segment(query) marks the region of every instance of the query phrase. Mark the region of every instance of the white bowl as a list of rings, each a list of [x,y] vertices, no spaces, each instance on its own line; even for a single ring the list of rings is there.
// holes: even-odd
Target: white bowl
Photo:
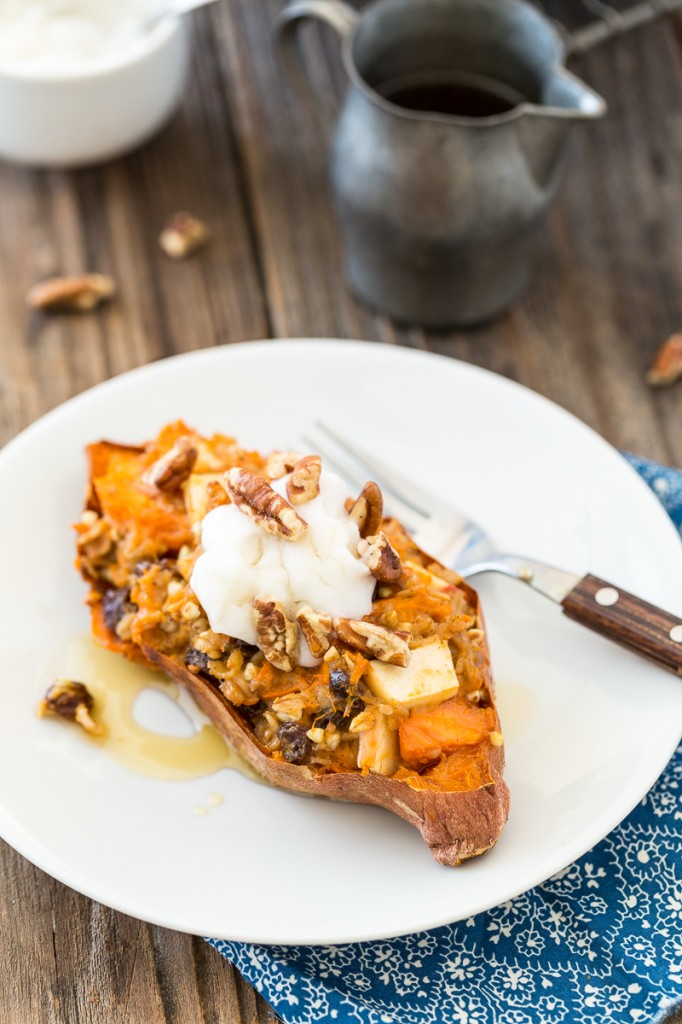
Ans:
[[[0,158],[25,164],[46,167],[73,167],[100,162],[117,156],[137,146],[155,133],[172,114],[182,94],[189,62],[189,32],[184,19],[168,19],[121,51],[104,58],[95,65],[71,71],[45,73],[0,65]]]

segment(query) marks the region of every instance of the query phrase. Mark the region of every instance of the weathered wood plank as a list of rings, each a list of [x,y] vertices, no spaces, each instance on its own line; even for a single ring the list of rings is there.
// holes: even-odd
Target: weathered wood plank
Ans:
[[[664,143],[671,125],[682,116],[670,25],[659,23],[611,42],[576,62],[576,68],[611,100],[612,112],[599,124],[575,127],[566,162],[566,179],[538,248],[538,269],[523,300],[503,319],[475,331],[432,334],[396,327],[352,300],[344,280],[342,252],[327,183],[327,137],[305,104],[288,86],[267,35],[279,5],[252,5],[245,1],[235,6],[235,20],[217,19],[225,75],[236,97],[238,135],[251,189],[250,200],[264,262],[266,288],[276,333],[365,337],[419,346],[475,362],[527,384],[569,408],[615,443],[663,460],[682,461],[682,437],[665,423],[674,422],[682,408],[679,390],[654,395],[643,383],[643,374],[657,345],[679,323],[679,242],[673,198],[682,174],[677,153]],[[317,32],[304,41],[313,88],[330,105],[340,80],[334,40]],[[651,150],[656,149],[658,177],[666,183],[665,195],[651,169]],[[667,96],[666,116],[659,116],[660,95]],[[656,253],[666,250],[664,263]]]
[[[0,165],[0,443],[68,396],[110,375],[173,352],[270,335],[324,335],[371,338],[425,348],[487,367],[531,386],[569,408],[617,445],[682,465],[682,386],[653,394],[643,383],[643,373],[659,341],[682,324],[682,159],[682,33],[668,21],[608,44],[575,62],[573,69],[604,94],[612,108],[607,120],[575,130],[567,158],[566,178],[539,246],[537,274],[521,303],[498,322],[473,331],[436,334],[398,327],[354,301],[344,282],[342,250],[327,187],[327,137],[288,87],[272,47],[271,28],[281,0],[230,0],[197,17],[198,33],[192,85],[180,112],[159,138],[126,159],[75,174],[34,172]],[[18,1024],[175,1024],[264,1024],[276,1019],[260,998],[203,940],[153,928],[95,904],[44,875],[0,843],[0,1020]],[[27,311],[23,296],[30,285],[47,274],[87,269],[110,271],[119,281],[120,295],[95,316],[49,318]],[[214,231],[211,247],[184,263],[174,264],[159,251],[155,237],[168,215],[185,206],[205,218]],[[328,33],[307,31],[306,53],[315,89],[332,104],[344,85],[335,42]],[[575,16],[576,4],[558,0],[546,6],[557,17]]]
[[[233,5],[234,18],[229,19],[214,11],[220,58],[229,95],[233,98],[235,123],[249,190],[249,201],[263,263],[264,281],[274,331],[277,336],[375,337],[394,342],[398,334],[386,318],[377,317],[354,301],[344,283],[340,243],[327,183],[328,140],[305,103],[291,91],[277,59],[271,30],[280,7],[278,0],[255,4],[238,0]],[[333,104],[334,89],[324,61],[318,60],[313,84],[323,100]]]
[[[101,167],[75,172],[32,172],[0,165],[0,262],[2,266],[0,373],[3,388],[0,412],[0,439],[5,440],[46,409],[105,377],[162,356],[224,342],[269,336],[269,322],[261,286],[259,262],[243,196],[243,185],[228,108],[224,104],[212,49],[216,44],[205,23],[198,33],[195,73],[182,109],[158,138],[129,157]],[[111,273],[119,283],[119,295],[95,316],[47,316],[25,310],[24,294],[35,281],[54,273],[72,273],[88,269]],[[184,262],[171,261],[158,247],[157,237],[169,215],[186,207],[205,219],[214,233],[209,247]]]
[[[178,1024],[273,1024],[277,1019],[268,1006],[203,939],[153,927],[90,901],[50,878],[0,842],[0,955],[4,968],[0,985],[0,1020],[12,1024]]]
[[[223,342],[268,336],[270,330],[259,265],[229,113],[224,105],[211,34],[204,21],[192,87],[179,114],[158,139],[124,160],[76,173],[36,172],[0,165],[0,441],[4,441],[49,408],[101,379],[164,355]],[[5,966],[0,987],[0,1020],[13,1024],[107,1022],[254,1024],[274,1020],[268,1007],[217,954],[200,940],[145,925],[89,901],[47,877],[0,843],[0,958]],[[23,297],[32,283],[50,274],[76,272],[87,268],[113,273],[119,284],[119,297],[95,316],[47,317],[27,311]],[[170,213],[187,207],[206,219],[214,234],[209,248],[186,262],[174,264],[157,248],[157,234]]]

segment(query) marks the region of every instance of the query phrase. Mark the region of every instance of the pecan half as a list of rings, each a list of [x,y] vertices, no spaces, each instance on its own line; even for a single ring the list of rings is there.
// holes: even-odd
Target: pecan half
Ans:
[[[225,486],[232,501],[241,512],[251,518],[263,529],[272,534],[289,541],[297,541],[307,532],[307,524],[287,501],[273,489],[265,478],[243,469],[233,468],[226,473]]]
[[[361,537],[365,538],[378,532],[383,518],[383,499],[380,488],[375,482],[369,481],[364,486],[359,496],[348,513],[358,527]]]
[[[403,667],[408,664],[409,656],[408,633],[390,631],[381,626],[364,621],[348,619],[335,619],[333,625],[339,640],[368,657]]]
[[[94,704],[94,700],[91,694],[83,683],[59,678],[47,691],[38,708],[38,715],[42,717],[49,714],[54,714],[77,723],[88,732],[97,736],[103,732],[103,727],[92,719],[91,714]]]
[[[168,222],[159,237],[159,244],[166,254],[175,259],[182,259],[205,245],[209,239],[210,233],[205,223],[187,212],[182,211],[173,215]]]
[[[293,505],[302,504],[312,500],[318,496],[320,489],[319,485],[321,470],[321,458],[316,455],[308,455],[296,463],[286,484],[286,489],[289,500]]]
[[[276,450],[271,453],[266,462],[265,471],[268,478],[272,480],[280,479],[287,474],[292,472],[297,463],[304,457],[296,451],[282,451]]]
[[[197,458],[197,449],[189,437],[184,436],[179,438],[171,448],[148,468],[143,475],[144,482],[158,490],[169,492],[178,489],[190,475]]]
[[[661,387],[671,385],[682,377],[682,334],[671,335],[658,350],[651,366],[645,376],[646,382],[653,387]]]
[[[399,555],[392,546],[384,532],[380,531],[376,534],[360,540],[357,551],[361,559],[368,567],[373,576],[382,583],[396,583],[402,578],[403,570]]]
[[[48,279],[33,286],[27,294],[27,304],[33,308],[48,311],[69,311],[84,312],[92,310],[100,303],[112,297],[117,289],[112,276],[96,273],[75,276],[59,276]]]
[[[296,623],[288,619],[281,604],[274,599],[263,599],[255,598],[253,603],[256,631],[259,645],[266,659],[277,668],[288,672],[292,671],[295,664],[298,640],[298,631]]]
[[[297,611],[297,622],[306,640],[311,653],[314,658],[322,658],[330,648],[330,638],[332,630],[332,617],[315,612],[309,605]]]

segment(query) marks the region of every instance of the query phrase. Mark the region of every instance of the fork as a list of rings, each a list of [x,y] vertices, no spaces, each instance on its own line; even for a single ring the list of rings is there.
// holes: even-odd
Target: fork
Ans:
[[[590,573],[582,577],[529,558],[497,550],[490,538],[481,527],[440,499],[422,490],[417,494],[409,478],[345,439],[322,422],[314,423],[315,437],[301,437],[306,445],[348,481],[360,489],[370,476],[379,486],[384,496],[384,512],[401,522],[412,536],[416,544],[467,579],[486,572],[501,573],[524,584],[558,604],[568,617],[678,675],[682,675],[682,618],[667,612]]]

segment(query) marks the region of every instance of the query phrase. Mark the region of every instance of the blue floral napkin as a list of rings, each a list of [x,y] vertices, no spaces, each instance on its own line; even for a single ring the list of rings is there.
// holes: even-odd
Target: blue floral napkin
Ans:
[[[660,779],[627,819],[590,852],[539,887],[478,916],[445,927],[393,940],[334,947],[277,947],[208,940],[265,997],[286,1024],[310,1024],[315,1021],[364,1024],[635,1024],[648,1024],[682,995],[682,746]],[[627,458],[657,494],[682,534],[682,473],[627,454]]]

